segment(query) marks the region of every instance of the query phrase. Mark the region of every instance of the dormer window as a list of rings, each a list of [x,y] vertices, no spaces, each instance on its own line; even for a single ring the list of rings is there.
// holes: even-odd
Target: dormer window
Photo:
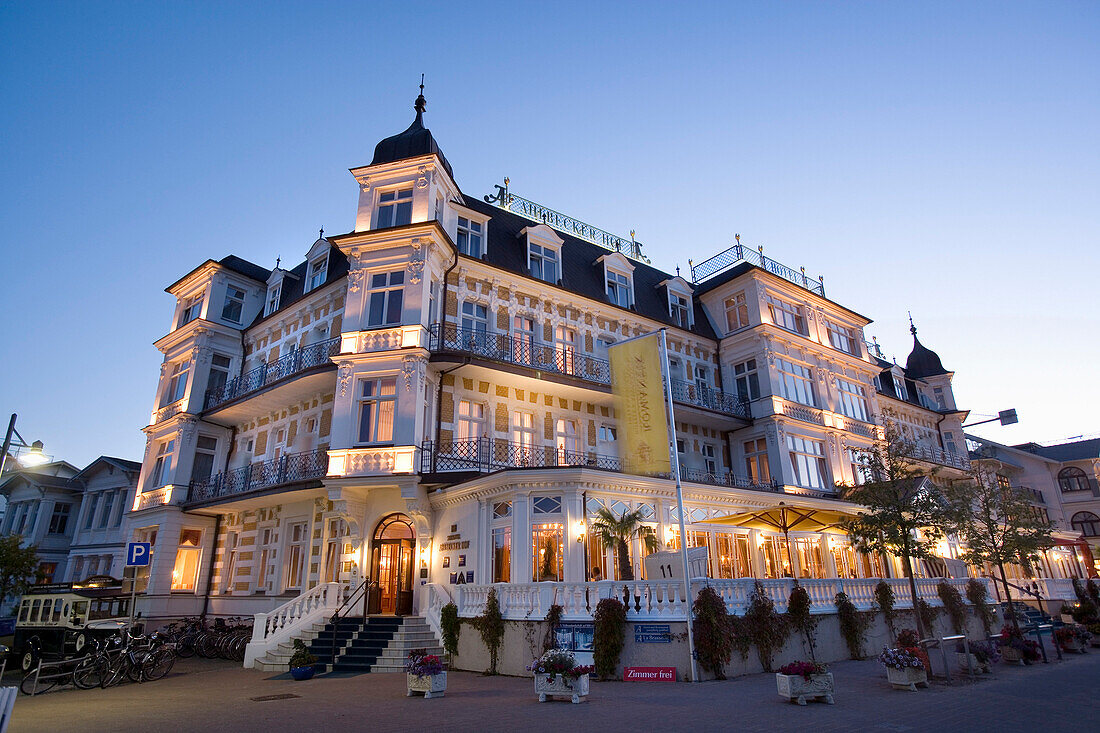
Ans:
[[[458,249],[463,254],[476,258],[481,258],[483,253],[482,242],[483,223],[458,216],[457,241]]]
[[[380,193],[376,224],[376,228],[381,228],[404,225],[411,223],[412,204],[412,188]]]
[[[606,291],[609,298],[612,303],[625,308],[631,306],[630,291],[630,276],[608,269],[606,280]]]
[[[310,262],[309,268],[307,292],[311,291],[322,285],[326,281],[328,265],[328,252]]]
[[[242,288],[232,285],[228,285],[226,292],[226,298],[223,306],[222,319],[234,323],[240,323],[242,315],[245,298],[245,292]]]
[[[531,275],[543,281],[556,284],[559,279],[559,255],[557,250],[553,248],[539,245],[532,242],[529,246],[529,266]]]
[[[833,348],[844,352],[854,356],[860,356],[861,352],[859,345],[860,339],[857,338],[855,329],[842,326],[831,321],[826,321],[829,341]]]
[[[267,316],[279,309],[281,293],[281,285],[275,285],[270,288],[266,302],[264,315]]]
[[[745,293],[742,291],[734,294],[731,298],[727,298],[724,303],[726,318],[727,333],[731,333],[749,325],[749,319],[747,303]]]
[[[182,309],[177,327],[180,327],[199,317],[203,300],[203,296],[199,295],[186,300]]]
[[[768,294],[765,298],[769,315],[773,324],[786,330],[803,335],[807,333],[802,307]]]
[[[690,317],[690,303],[688,298],[682,295],[670,292],[669,299],[670,315],[676,325],[686,329],[691,326]]]

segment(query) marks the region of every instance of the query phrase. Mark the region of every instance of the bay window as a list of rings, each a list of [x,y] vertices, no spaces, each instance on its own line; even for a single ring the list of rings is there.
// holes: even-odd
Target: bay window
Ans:
[[[781,396],[785,399],[811,406],[816,406],[813,383],[813,374],[811,368],[779,358],[775,360],[779,371]]]
[[[368,326],[399,325],[402,321],[404,270],[396,270],[391,272],[373,273],[370,279],[370,291],[368,303]]]
[[[396,376],[360,380],[358,405],[359,417],[358,444],[392,443],[393,431],[396,401]]]
[[[794,304],[769,294],[764,297],[772,324],[789,331],[803,335],[807,333],[805,320],[801,306]]]
[[[790,461],[796,484],[801,487],[822,490],[827,488],[828,477],[825,459],[824,442],[788,434],[787,441]]]
[[[412,202],[412,188],[410,188],[380,193],[375,228],[381,228],[405,225],[411,223]]]

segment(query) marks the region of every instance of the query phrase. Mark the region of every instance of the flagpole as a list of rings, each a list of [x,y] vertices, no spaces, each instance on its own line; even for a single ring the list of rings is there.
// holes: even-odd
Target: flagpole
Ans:
[[[692,611],[691,576],[687,550],[684,507],[680,468],[676,440],[676,432],[667,349],[666,329],[662,328],[660,332],[661,361],[662,371],[664,377],[668,415],[669,446],[672,471],[675,481],[679,523],[680,548],[684,577],[687,631],[692,683],[699,681],[692,626]]]

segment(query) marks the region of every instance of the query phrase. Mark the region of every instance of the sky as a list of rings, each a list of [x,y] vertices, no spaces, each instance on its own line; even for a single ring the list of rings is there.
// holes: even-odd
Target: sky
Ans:
[[[427,123],[447,155],[464,193],[482,196],[509,175],[513,192],[623,236],[634,230],[656,266],[669,270],[719,253],[735,236],[783,263],[824,277],[828,297],[875,320],[865,331],[903,364],[912,345],[906,314],[911,311],[922,341],[955,373],[955,398],[974,418],[1016,407],[1020,424],[975,427],[975,433],[1005,443],[1046,442],[1100,432],[1100,398],[1094,366],[1100,359],[1100,253],[1100,4],[1092,2],[750,3],[401,3],[2,2],[0,20],[0,413],[17,412],[20,434],[45,441],[47,454],[83,466],[101,453],[141,460],[162,357],[151,344],[169,330],[175,301],[163,289],[206,259],[235,254],[265,266],[301,261],[321,226],[332,235],[353,229],[358,189],[347,168],[369,163],[376,142],[407,127],[421,74],[426,74]]]

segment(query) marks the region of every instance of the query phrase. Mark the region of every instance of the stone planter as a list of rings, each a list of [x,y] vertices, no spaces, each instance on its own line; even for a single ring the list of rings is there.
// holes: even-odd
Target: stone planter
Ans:
[[[981,663],[975,655],[958,652],[956,654],[957,662],[961,670],[969,672],[971,666],[976,672],[989,673],[991,670],[989,663]]]
[[[1009,664],[1024,665],[1023,657],[1021,651],[1007,645],[1000,648],[1001,654],[1004,661]]]
[[[828,704],[834,704],[834,679],[832,673],[817,674],[811,675],[808,679],[801,675],[788,675],[776,673],[777,688],[779,696],[801,705],[806,705],[807,698],[822,699]]]
[[[411,673],[407,673],[407,696],[412,696],[417,693],[422,693],[425,699],[430,699],[434,697],[443,697],[445,692],[447,681],[447,672],[443,670],[440,674],[420,676]]]
[[[897,689],[907,689],[912,691],[916,691],[916,685],[921,684],[928,688],[928,683],[926,670],[922,667],[907,667],[900,669],[892,667],[886,667],[887,675],[889,683]]]
[[[1063,651],[1075,653],[1085,653],[1084,647],[1080,641],[1076,638],[1070,640],[1061,644]]]
[[[535,690],[540,703],[557,696],[561,697],[566,696],[570,697],[573,704],[581,703],[582,697],[586,699],[589,693],[589,674],[582,675],[575,680],[559,675],[540,674],[536,673],[534,677]]]

